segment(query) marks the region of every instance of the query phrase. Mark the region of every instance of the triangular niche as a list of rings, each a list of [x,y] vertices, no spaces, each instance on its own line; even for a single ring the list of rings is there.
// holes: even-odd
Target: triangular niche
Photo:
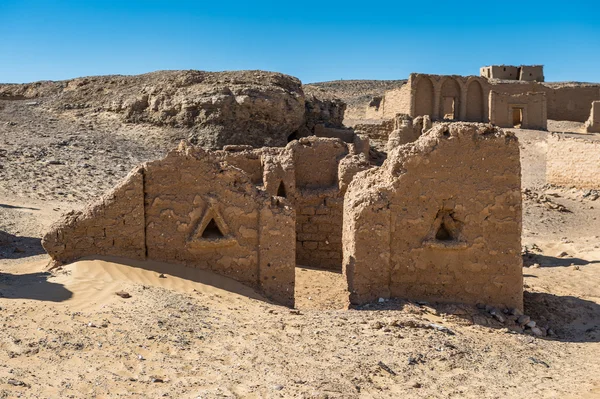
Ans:
[[[451,241],[455,239],[452,235],[451,231],[447,228],[443,220],[442,222],[439,226],[435,235],[435,239],[441,241]]]
[[[438,212],[431,228],[430,232],[423,242],[424,245],[428,247],[451,249],[463,249],[468,247],[467,243],[462,240],[462,235],[463,223],[455,217],[453,210],[443,209]]]
[[[287,198],[287,194],[285,186],[283,181],[281,181],[278,188],[277,192],[277,196],[280,197]]]
[[[225,237],[215,221],[215,219],[211,219],[204,229],[201,235],[202,239],[220,239]]]
[[[189,235],[187,242],[189,247],[197,248],[221,246],[226,246],[234,244],[236,241],[234,237],[230,234],[230,230],[217,208],[214,204],[210,204],[204,213],[193,225],[194,226]]]

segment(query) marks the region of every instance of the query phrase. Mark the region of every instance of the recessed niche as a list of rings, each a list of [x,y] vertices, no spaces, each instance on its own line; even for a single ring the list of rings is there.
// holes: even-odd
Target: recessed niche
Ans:
[[[462,249],[467,247],[467,243],[461,239],[461,235],[463,227],[463,223],[455,217],[454,212],[451,210],[444,209],[439,211],[433,223],[429,234],[423,242],[423,245],[434,248],[447,249]]]
[[[216,204],[211,204],[205,211],[203,215],[192,224],[193,227],[190,232],[187,241],[187,249],[192,250],[229,246],[235,244],[236,240],[234,236],[230,234],[230,230],[228,226],[218,210]]]
[[[277,192],[277,196],[287,198],[287,194],[285,186],[283,181],[281,181],[278,188]]]
[[[451,233],[448,230],[445,225],[443,221],[439,227],[437,232],[435,236],[435,239],[441,241],[450,241],[454,240]]]
[[[204,229],[204,230],[201,235],[202,238],[207,239],[217,239],[224,238],[224,234],[221,231],[214,219],[211,219]]]

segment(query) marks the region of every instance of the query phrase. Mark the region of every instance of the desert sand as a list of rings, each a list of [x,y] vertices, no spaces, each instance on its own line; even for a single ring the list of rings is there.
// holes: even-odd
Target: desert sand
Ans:
[[[48,262],[39,238],[61,213],[81,206],[118,181],[136,163],[163,155],[166,147],[180,138],[176,133],[160,136],[156,127],[125,124],[107,117],[89,118],[85,122],[56,116],[23,101],[12,101],[0,111],[0,230],[8,233],[8,241],[0,246],[0,397],[63,398],[165,397],[182,398],[290,398],[384,398],[388,397],[475,398],[523,397],[576,398],[600,398],[600,198],[588,191],[548,186],[545,181],[546,132],[514,130],[520,140],[523,175],[524,220],[523,224],[525,312],[540,325],[553,329],[555,336],[542,338],[511,332],[484,310],[473,306],[428,304],[394,300],[349,310],[341,274],[297,266],[296,310],[270,303],[246,286],[208,272],[153,262],[134,262],[122,259],[86,259],[49,272],[45,270]],[[41,123],[54,117],[55,123]]]

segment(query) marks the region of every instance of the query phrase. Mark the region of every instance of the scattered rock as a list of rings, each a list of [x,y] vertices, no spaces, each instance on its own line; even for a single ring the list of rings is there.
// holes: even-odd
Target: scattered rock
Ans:
[[[377,329],[377,330],[382,328],[385,326],[379,321],[375,321],[371,323],[370,326],[373,329]]]
[[[7,382],[9,385],[27,387],[29,387],[30,386],[22,381],[10,378]]]
[[[126,298],[131,298],[131,296],[128,292],[122,291],[117,291],[119,292],[114,293],[122,298],[128,299]]]
[[[513,308],[511,309],[510,310],[510,314],[515,316],[519,316],[519,317],[523,315],[523,313],[517,308]]]
[[[538,364],[543,365],[548,368],[550,368],[550,366],[545,362],[537,359],[533,357],[529,357],[529,360],[534,364]]]
[[[424,355],[420,354],[415,355],[417,356],[409,356],[408,361],[408,365],[415,365],[420,364],[425,362],[424,357]]]
[[[542,336],[544,335],[541,329],[535,326],[531,328],[531,332],[535,335],[538,336]]]

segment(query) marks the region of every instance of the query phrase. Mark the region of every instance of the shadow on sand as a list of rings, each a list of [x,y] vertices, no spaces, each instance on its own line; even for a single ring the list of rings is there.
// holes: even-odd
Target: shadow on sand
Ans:
[[[547,324],[555,331],[560,341],[567,342],[600,342],[600,304],[572,296],[562,296],[546,293],[526,292],[524,294],[525,314],[529,315],[534,320],[540,325]]]
[[[557,336],[551,337],[539,337],[539,339],[556,340],[563,342],[600,342],[600,305],[594,302],[571,296],[562,296],[544,293],[526,292],[524,294],[524,313],[537,323],[538,327],[551,328]],[[398,299],[393,299],[382,303],[373,303],[361,306],[352,306],[353,309],[377,311],[388,310],[400,310],[406,313],[421,315],[431,314],[438,315],[444,315],[453,323],[466,325],[475,324],[494,329],[519,328],[516,324],[508,321],[509,315],[501,315],[506,319],[504,323],[498,321],[486,310],[473,305],[455,304],[448,304],[429,302],[409,301]]]
[[[48,278],[52,277],[52,274],[47,272],[39,272],[28,274],[12,274],[0,273],[0,300],[5,299],[25,299],[54,302],[61,302],[70,299],[73,293],[67,289],[61,284],[49,282]]]
[[[531,266],[536,263],[540,265],[540,267],[565,267],[575,265],[586,265],[591,264],[600,263],[600,260],[593,260],[589,261],[584,259],[579,258],[565,257],[559,257],[549,256],[538,254],[530,254],[532,253],[523,256],[523,262],[524,266]]]
[[[41,239],[36,237],[28,237],[16,236],[5,232],[1,232],[0,241],[0,259],[19,259],[42,254],[46,253],[41,244]]]
[[[37,211],[40,210],[39,208],[25,207],[13,205],[4,204],[0,204],[0,208],[11,209],[16,209],[29,210],[33,210]]]

